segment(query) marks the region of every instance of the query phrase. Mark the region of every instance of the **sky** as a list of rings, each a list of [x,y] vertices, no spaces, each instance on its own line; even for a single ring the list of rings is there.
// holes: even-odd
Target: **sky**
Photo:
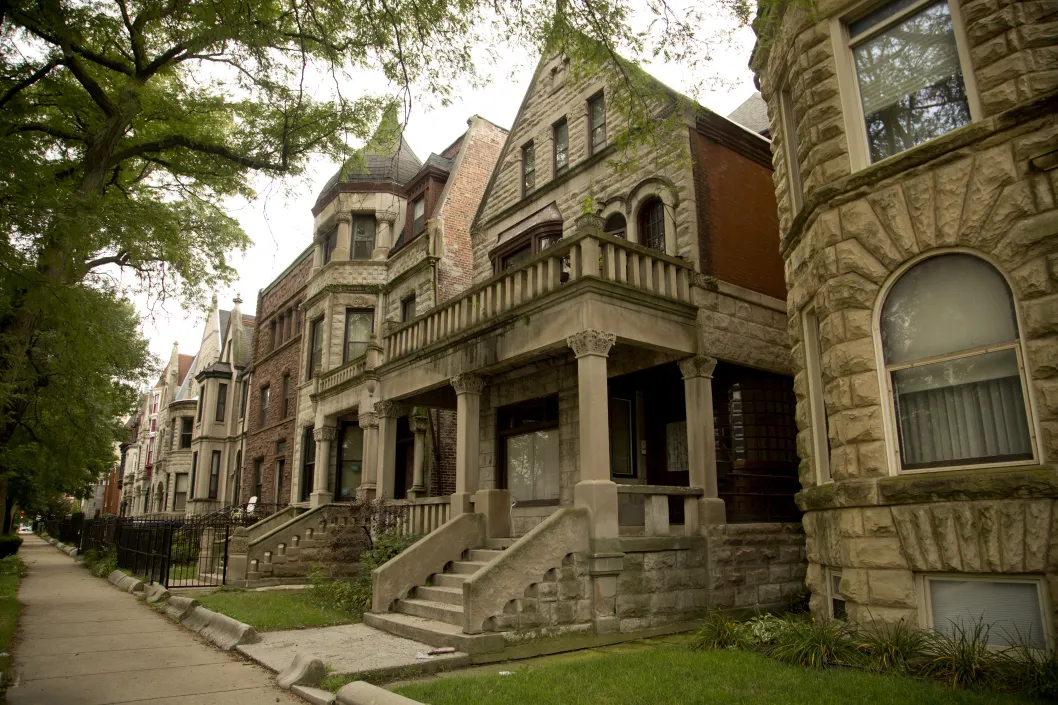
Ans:
[[[253,202],[230,202],[227,208],[254,242],[244,254],[235,254],[231,260],[240,277],[233,285],[215,289],[220,308],[231,310],[235,296],[242,298],[242,313],[254,315],[258,291],[274,280],[311,242],[312,222],[311,208],[320,189],[337,169],[337,162],[320,158],[297,181],[274,181],[262,178],[254,184],[259,195]],[[536,57],[508,56],[491,68],[492,81],[483,88],[462,87],[450,105],[435,108],[414,102],[404,136],[416,155],[424,162],[431,152],[440,152],[466,131],[468,117],[478,115],[506,129],[511,126],[535,67]],[[752,75],[747,66],[754,39],[751,29],[735,30],[732,40],[713,54],[711,76],[692,75],[681,66],[662,63],[645,65],[650,73],[672,87],[688,94],[705,79],[706,84],[723,84],[698,94],[700,104],[725,116],[754,93]],[[139,301],[144,335],[150,340],[150,350],[160,364],[167,361],[176,341],[181,353],[194,354],[198,350],[207,311],[201,310],[187,311],[174,301],[148,306],[146,301]]]

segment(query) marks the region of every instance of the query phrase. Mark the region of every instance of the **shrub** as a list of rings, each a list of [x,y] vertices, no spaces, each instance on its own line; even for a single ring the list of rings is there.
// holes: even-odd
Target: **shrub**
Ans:
[[[997,654],[997,680],[999,685],[1005,689],[1017,692],[1049,702],[1058,702],[1058,651],[1044,652],[1023,643],[1016,645]]]
[[[857,652],[850,625],[840,620],[812,620],[810,621],[789,621],[786,628],[777,631],[770,652],[772,656],[781,661],[817,668],[835,664],[848,664],[856,662]]]
[[[990,627],[979,620],[967,627],[960,623],[952,622],[953,632],[951,637],[933,632],[928,633],[925,651],[928,659],[925,669],[927,674],[945,681],[955,687],[965,687],[985,685],[995,680],[1000,668],[1000,657],[997,651],[988,646]]]
[[[22,538],[16,534],[9,534],[7,535],[0,535],[0,558],[15,555],[23,542]]]
[[[719,611],[710,611],[707,615],[701,628],[697,633],[691,647],[696,650],[735,648],[745,648],[747,644],[742,635],[742,626],[739,622]]]
[[[104,552],[97,549],[91,549],[85,552],[83,559],[84,566],[95,576],[104,578],[117,569],[117,559],[116,550],[113,546],[109,546]]]
[[[372,572],[418,540],[418,536],[401,535],[394,533],[382,533],[373,539],[368,546],[359,553],[358,570],[354,579],[341,579],[334,576],[324,566],[314,565],[308,574],[310,600],[321,606],[330,607],[358,615],[369,609],[372,597]],[[360,527],[351,526],[337,532],[331,543],[342,545],[341,552],[351,551],[350,546],[361,542]],[[347,543],[343,543],[343,534],[355,534]]]
[[[909,674],[921,669],[927,661],[927,650],[930,634],[902,619],[899,623],[891,624],[876,621],[857,630],[856,641],[866,665],[873,670]]]

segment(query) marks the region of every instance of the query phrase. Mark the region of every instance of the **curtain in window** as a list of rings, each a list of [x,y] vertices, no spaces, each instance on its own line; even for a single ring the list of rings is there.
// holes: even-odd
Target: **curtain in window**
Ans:
[[[558,430],[540,431],[509,437],[506,441],[506,464],[508,487],[514,501],[555,500],[559,499],[559,469]]]
[[[1034,648],[1043,649],[1047,647],[1037,584],[1029,582],[1002,582],[943,580],[929,580],[930,598],[934,629],[945,636],[954,637],[956,625],[969,630],[978,622],[990,626],[988,643],[997,646],[1025,643]]]
[[[346,325],[345,338],[346,342],[345,361],[348,362],[366,354],[371,334],[373,312],[349,311],[346,318]]]
[[[363,449],[363,430],[357,425],[344,425],[342,429],[342,435],[340,443],[340,452],[341,462],[338,480],[338,495],[340,499],[352,499],[355,495],[355,490],[361,485]]]
[[[376,232],[376,223],[373,217],[358,216],[354,219],[353,228],[353,246],[352,259],[371,259],[373,250],[375,246]]]

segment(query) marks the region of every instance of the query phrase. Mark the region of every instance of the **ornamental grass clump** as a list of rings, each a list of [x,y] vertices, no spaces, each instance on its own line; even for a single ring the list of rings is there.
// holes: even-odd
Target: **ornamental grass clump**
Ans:
[[[1052,649],[1049,653],[1022,642],[997,654],[998,676],[999,685],[1005,690],[1016,692],[1048,702],[1058,702],[1058,651]]]
[[[867,668],[880,672],[890,672],[909,675],[919,672],[928,661],[927,650],[930,633],[903,620],[893,624],[877,621],[856,630],[855,637],[862,661]]]
[[[928,633],[925,649],[927,658],[924,669],[926,674],[948,683],[953,687],[968,687],[992,685],[1001,685],[998,678],[1001,667],[1001,658],[998,651],[989,645],[990,627],[981,621],[976,621],[967,626],[959,622],[951,622],[951,636],[933,632]]]
[[[831,619],[827,620],[812,619],[811,621],[789,621],[788,627],[777,632],[769,652],[775,658],[782,661],[814,668],[820,668],[832,665],[847,665],[856,663],[859,656],[851,625],[843,621]]]
[[[697,633],[692,644],[693,650],[722,649],[730,648],[739,649],[746,649],[749,645],[743,634],[744,629],[742,623],[719,611],[710,611],[705,617],[703,625]]]

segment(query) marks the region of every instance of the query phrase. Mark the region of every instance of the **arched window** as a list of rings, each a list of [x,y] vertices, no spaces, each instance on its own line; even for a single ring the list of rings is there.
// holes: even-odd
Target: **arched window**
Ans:
[[[640,208],[638,219],[639,238],[642,245],[662,252],[666,251],[665,241],[664,204],[659,198],[652,198]]]
[[[881,337],[889,389],[892,396],[902,469],[920,469],[1032,460],[1033,452],[1013,297],[1004,277],[985,260],[966,254],[949,254],[930,258],[908,269],[888,292],[881,313]]]
[[[626,236],[626,221],[624,216],[620,213],[612,213],[605,221],[603,230],[606,234],[624,239]]]

